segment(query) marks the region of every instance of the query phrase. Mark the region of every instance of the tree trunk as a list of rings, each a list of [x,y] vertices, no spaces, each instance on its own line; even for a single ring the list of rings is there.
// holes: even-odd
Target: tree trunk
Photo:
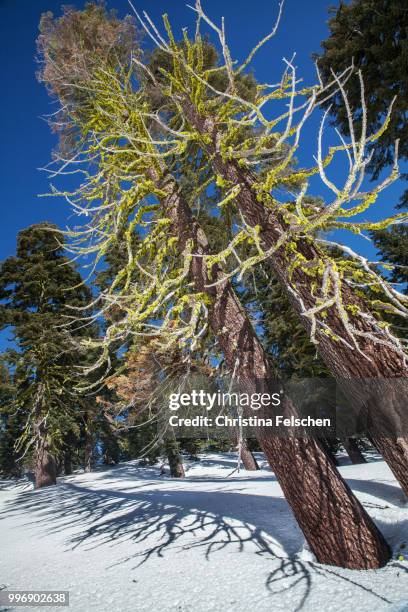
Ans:
[[[359,447],[356,438],[346,437],[341,440],[342,443],[353,465],[354,464],[362,464],[367,462]]]
[[[92,471],[92,463],[93,441],[93,437],[91,431],[85,430],[85,436],[84,459],[84,471],[88,473]]]
[[[248,445],[248,441],[245,437],[241,437],[240,458],[244,466],[245,470],[250,471],[255,471],[260,469],[258,464],[255,458]],[[232,434],[233,442],[236,448],[239,448],[240,434],[239,428],[234,428]],[[231,416],[236,416],[235,414]]]
[[[330,460],[316,441],[305,438],[291,438],[287,439],[275,438],[267,434],[259,440],[267,459],[273,462],[273,468],[286,498],[294,513],[309,545],[319,562],[354,569],[367,569],[379,567],[385,564],[390,558],[390,551],[383,537]]]
[[[252,452],[249,448],[246,438],[242,438],[241,447],[241,457],[245,470],[250,471],[256,471],[260,469],[255,457]]]
[[[36,461],[35,466],[35,488],[40,488],[48,486],[56,485],[57,471],[55,458],[50,452],[48,443],[45,437],[40,439],[37,445]]]
[[[72,458],[71,451],[67,449],[64,453],[64,474],[67,476],[72,474]]]
[[[59,477],[62,475],[63,469],[63,460],[61,457],[57,457],[56,460],[56,476]]]
[[[334,452],[330,444],[330,441],[325,438],[318,438],[319,441],[328,456],[331,460],[335,466],[338,466],[338,461]]]
[[[395,440],[388,437],[372,435],[372,438],[374,445],[388,465],[396,478],[400,483],[406,497],[408,497],[408,439],[400,437]]]
[[[398,347],[392,348],[386,330],[381,329],[362,298],[347,285],[342,283],[342,303],[351,323],[359,332],[359,351],[352,342],[348,330],[334,306],[324,311],[325,318],[316,327],[315,336],[319,352],[329,370],[344,390],[350,401],[365,402],[366,409],[375,414],[375,407],[370,405],[367,379],[382,379],[382,398],[387,397],[387,404],[382,410],[387,420],[390,415],[398,420],[401,406],[401,398],[395,398],[392,378],[408,378],[408,364]],[[240,185],[240,191],[234,199],[247,224],[256,229],[265,252],[275,247],[279,239],[287,229],[283,216],[273,205],[273,200],[265,193],[264,198],[269,199],[271,206],[267,207],[256,188],[258,177],[247,167],[241,166],[237,160],[224,159],[219,147],[220,135],[217,125],[212,117],[200,115],[192,102],[186,95],[181,101],[187,119],[203,138],[203,147],[212,163],[214,173],[233,185]],[[273,252],[270,259],[274,271],[286,292],[295,310],[300,316],[308,332],[311,328],[311,319],[302,315],[304,311],[315,306],[313,283],[315,279],[306,268],[307,262],[324,261],[324,255],[312,240],[299,238],[295,240],[297,250],[306,265],[292,268],[284,245]],[[408,439],[402,435],[384,435],[384,431],[373,423],[370,428],[369,433],[381,449],[381,453],[408,496]],[[344,384],[349,379],[359,379],[360,386]],[[326,335],[327,327],[332,332]]]
[[[43,383],[39,382],[36,397],[34,409],[35,413],[36,450],[35,459],[35,488],[40,488],[48,486],[56,485],[57,471],[57,466],[55,458],[51,452],[51,448],[46,424],[46,420],[43,414],[44,396],[44,387]]]
[[[390,557],[390,551],[383,537],[318,443],[311,438],[291,439],[272,436],[269,431],[256,428],[256,435],[310,546],[319,562],[355,569],[377,568],[385,564]],[[179,238],[179,248],[182,253],[189,242],[196,256],[191,259],[190,274],[197,291],[204,292],[209,296],[208,316],[210,325],[231,371],[235,370],[240,380],[248,381],[249,391],[259,392],[257,381],[264,381],[265,392],[273,375],[262,347],[256,334],[229,281],[225,279],[218,265],[214,264],[209,274],[203,255],[208,253],[208,244],[205,234],[192,215],[188,204],[180,195],[173,178],[169,175],[159,178],[154,170],[150,170],[150,177],[167,195],[162,201],[162,205],[174,225],[174,232]],[[210,287],[214,281],[221,281]]]
[[[185,474],[181,456],[179,450],[179,445],[173,434],[171,437],[165,441],[165,449],[168,461],[169,462],[170,476],[174,478],[184,478]]]

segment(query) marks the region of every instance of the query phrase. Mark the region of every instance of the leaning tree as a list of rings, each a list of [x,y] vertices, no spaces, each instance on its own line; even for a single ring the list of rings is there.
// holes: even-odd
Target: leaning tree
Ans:
[[[63,145],[68,143],[66,126],[71,137],[70,161],[83,165],[84,181],[73,193],[65,194],[76,209],[88,216],[89,222],[73,239],[72,249],[82,253],[95,253],[97,262],[107,253],[121,234],[129,257],[109,288],[100,294],[101,310],[115,308],[124,315],[111,322],[101,343],[101,356],[95,368],[109,357],[109,343],[126,342],[129,336],[148,334],[157,339],[163,351],[175,345],[185,354],[186,363],[209,329],[216,337],[232,374],[237,376],[248,392],[270,391],[273,372],[251,323],[220,263],[223,257],[209,251],[207,238],[194,213],[195,192],[190,201],[183,196],[179,181],[179,160],[186,154],[201,155],[204,167],[209,168],[202,144],[198,148],[188,128],[183,139],[179,124],[169,125],[157,114],[147,91],[134,68],[140,64],[138,49],[129,44],[129,62],[120,62],[114,46],[123,40],[120,22],[108,17],[95,6],[83,12],[69,12],[58,20],[46,19],[39,42],[43,63],[41,77],[62,104],[58,124],[63,130]],[[388,559],[387,545],[375,526],[317,442],[312,438],[271,436],[267,428],[258,427],[255,432],[311,547],[320,561],[355,568],[378,567]],[[200,42],[193,50],[186,41],[188,55],[200,61]],[[100,21],[94,39],[89,34],[88,19]],[[133,250],[132,235],[137,227],[142,238],[139,246]],[[67,156],[60,153],[56,157],[65,172]],[[289,414],[294,408],[287,399],[284,408]],[[128,33],[129,21],[121,23]],[[135,281],[133,273],[136,269],[140,272]],[[226,204],[236,196],[228,195]]]
[[[374,205],[382,191],[398,177],[398,140],[394,147],[394,162],[390,174],[368,191],[363,185],[365,171],[370,159],[367,149],[381,137],[388,127],[392,113],[391,104],[381,126],[372,130],[367,120],[367,106],[362,71],[358,72],[362,113],[361,130],[356,127],[345,87],[354,70],[352,66],[325,83],[320,76],[316,85],[298,90],[298,79],[294,62],[288,61],[281,81],[276,85],[257,85],[255,99],[247,100],[239,94],[238,78],[247,69],[257,49],[271,38],[276,29],[257,45],[242,64],[233,63],[223,27],[211,21],[196,0],[197,26],[195,38],[189,39],[185,31],[182,43],[176,42],[166,15],[163,21],[167,32],[164,36],[146,14],[138,19],[163,56],[169,58],[166,67],[151,71],[148,61],[133,59],[156,97],[159,91],[160,107],[146,111],[145,122],[155,122],[158,131],[166,134],[171,147],[168,156],[196,145],[212,169],[214,182],[224,191],[219,207],[235,207],[241,219],[228,246],[221,252],[206,257],[208,268],[234,254],[235,246],[246,241],[254,245],[257,254],[243,260],[239,258],[230,275],[240,276],[262,261],[269,259],[274,271],[328,368],[358,411],[365,414],[370,435],[404,490],[408,494],[407,468],[408,441],[405,435],[404,399],[407,374],[406,340],[397,336],[381,315],[385,310],[407,317],[407,298],[381,276],[370,262],[347,246],[322,238],[315,238],[315,234],[340,229],[358,234],[381,229],[406,219],[405,212],[377,222],[363,222],[357,217]],[[338,92],[343,99],[348,115],[350,137],[348,141],[343,138],[324,155],[323,135],[327,112],[323,115],[317,139],[316,165],[307,169],[289,169],[299,145],[303,126],[314,110]],[[215,34],[221,50],[221,62],[209,69],[203,62],[204,42],[199,30],[204,22]],[[308,206],[306,198],[310,179],[318,175],[331,194],[331,200],[319,207]],[[342,154],[345,158],[347,171],[341,184],[335,184],[326,171],[333,159]],[[210,79],[214,73],[225,72],[227,88],[217,88]],[[333,258],[323,247],[337,247],[345,253],[344,259]],[[265,159],[281,155],[281,161],[264,171]],[[377,297],[368,299],[361,287],[375,288]],[[242,142],[242,130],[248,126],[257,128]],[[282,185],[286,185],[286,197],[282,192]],[[282,99],[288,102],[282,110]]]
[[[394,141],[399,140],[399,157],[405,162],[408,158],[408,148],[406,110],[408,103],[408,84],[407,71],[402,68],[406,62],[408,46],[408,10],[399,0],[353,0],[348,4],[340,3],[338,7],[330,9],[331,17],[328,23],[329,35],[321,44],[322,52],[314,56],[322,73],[327,79],[333,72],[340,72],[345,69],[353,58],[354,71],[346,85],[347,98],[353,113],[353,119],[359,130],[362,126],[362,119],[366,117],[368,123],[378,129],[387,115],[389,106],[393,105],[393,111],[389,119],[389,124],[376,143],[369,146],[371,156],[367,165],[367,171],[373,180],[378,179],[380,173],[393,164]],[[373,242],[380,250],[382,259],[395,265],[390,280],[406,284],[407,276],[408,231],[406,226],[399,225],[373,232]],[[334,122],[343,134],[350,136],[348,110],[340,91],[325,103]],[[363,70],[366,99],[370,101],[366,107],[362,103],[358,71]],[[405,190],[397,208],[406,206],[408,202],[408,190]],[[400,335],[406,334],[406,330],[399,327]],[[408,175],[404,172],[401,177],[406,180]]]

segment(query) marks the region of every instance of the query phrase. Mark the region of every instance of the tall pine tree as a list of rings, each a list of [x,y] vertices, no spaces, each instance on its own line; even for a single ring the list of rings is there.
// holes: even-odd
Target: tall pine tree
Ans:
[[[406,119],[406,111],[408,103],[408,72],[406,68],[408,57],[408,12],[406,3],[399,0],[352,0],[348,5],[341,1],[337,9],[331,9],[332,16],[328,23],[330,34],[321,44],[323,51],[320,55],[316,55],[319,67],[324,77],[330,79],[332,71],[339,73],[353,62],[356,74],[350,78],[345,85],[350,103],[357,123],[361,120],[361,94],[357,71],[361,68],[367,104],[367,122],[374,128],[379,128],[391,103],[394,103],[388,127],[373,148],[373,156],[369,167],[375,179],[384,168],[393,164],[394,142],[400,138],[399,153],[401,159],[408,159],[408,125]],[[347,135],[349,128],[346,110],[340,91],[327,103],[337,126]],[[403,196],[402,203],[408,202],[408,189]]]
[[[81,276],[64,255],[63,236],[56,226],[48,223],[40,223],[23,230],[18,234],[16,256],[7,258],[0,266],[0,321],[2,329],[11,327],[16,348],[12,355],[14,395],[9,405],[8,424],[14,422],[17,414],[19,423],[24,422],[14,446],[21,458],[31,459],[35,469],[37,488],[56,483],[56,456],[64,447],[65,438],[74,431],[82,408],[75,393],[78,374],[74,368],[82,359],[80,351],[74,343],[74,337],[86,333],[83,329],[71,332],[67,328],[67,323],[73,315],[72,307],[84,307],[90,300],[90,290],[82,284]]]

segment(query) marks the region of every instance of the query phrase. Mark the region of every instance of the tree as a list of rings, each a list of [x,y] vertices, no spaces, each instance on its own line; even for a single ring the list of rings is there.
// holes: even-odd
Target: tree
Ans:
[[[383,169],[393,164],[394,148],[395,140],[400,139],[399,153],[402,159],[408,159],[408,129],[406,119],[406,110],[408,103],[408,79],[407,72],[403,67],[406,63],[408,48],[408,15],[405,4],[399,0],[353,0],[347,4],[340,2],[339,7],[330,9],[332,16],[328,23],[330,34],[321,44],[323,50],[321,54],[316,56],[320,70],[326,78],[331,78],[332,71],[341,72],[353,62],[354,74],[346,84],[348,100],[353,110],[357,128],[361,129],[362,110],[360,85],[358,77],[358,70],[362,70],[366,98],[369,102],[366,110],[367,122],[375,129],[379,129],[392,103],[393,109],[388,126],[372,150],[373,156],[369,165],[373,178],[377,178]],[[349,122],[341,91],[330,99],[330,113],[342,132],[349,135]],[[401,203],[407,203],[408,189],[403,195]]]
[[[284,379],[289,377],[304,378],[330,378],[330,373],[318,353],[315,346],[311,341],[305,329],[292,307],[280,284],[270,268],[269,262],[264,262],[247,280],[243,299],[262,331],[262,341],[268,355],[274,362],[280,376]],[[352,463],[364,463],[365,459],[355,439],[342,432],[342,429],[338,421],[336,431],[337,438],[331,436],[322,438],[321,442],[334,462],[336,462],[336,454],[342,443]],[[337,411],[342,406],[336,406]]]
[[[127,431],[138,428],[140,434],[144,434],[142,444],[138,446],[142,456],[146,454],[152,456],[153,451],[163,446],[168,460],[171,476],[175,478],[183,478],[185,474],[179,445],[172,428],[168,424],[161,428],[162,417],[162,405],[161,388],[174,378],[183,366],[179,360],[180,356],[176,350],[164,354],[152,339],[143,342],[136,343],[130,348],[118,373],[107,380],[108,387],[115,390],[118,396],[124,403],[124,407],[119,403],[116,408],[124,419],[119,429]]]
[[[13,402],[16,390],[14,385],[12,369],[10,365],[11,354],[5,353],[1,355],[0,366],[0,475],[17,477],[21,475],[21,466],[18,462],[18,455],[15,449],[15,443],[22,433],[24,425],[24,421],[21,414],[16,411]]]
[[[209,327],[216,338],[230,371],[236,371],[249,393],[264,390],[271,390],[272,371],[258,338],[236,294],[218,262],[209,251],[207,237],[194,216],[188,201],[182,196],[177,180],[177,166],[171,163],[176,155],[185,151],[186,142],[174,145],[172,137],[158,141],[150,130],[152,113],[143,90],[137,90],[128,63],[124,68],[113,61],[101,64],[81,82],[81,97],[72,92],[62,94],[48,77],[47,86],[58,96],[67,120],[76,126],[81,135],[82,161],[89,163],[89,146],[97,154],[97,174],[69,198],[77,205],[88,210],[95,198],[102,200],[93,222],[104,227],[97,246],[98,256],[106,253],[124,227],[128,256],[127,264],[117,275],[110,289],[104,296],[107,304],[114,303],[126,314],[107,328],[106,343],[150,331],[162,345],[162,351],[175,346],[188,358],[197,347]],[[279,438],[258,427],[257,436],[308,541],[320,561],[354,568],[377,567],[388,560],[389,551],[385,541],[317,442],[310,438]],[[58,68],[60,55],[64,71],[64,57],[72,55],[53,44],[59,33],[70,28],[70,16],[57,20],[41,43],[45,67],[50,60]],[[140,249],[132,250],[132,234],[138,224],[143,228],[143,240]],[[145,283],[131,282],[134,269],[141,271]],[[124,281],[123,289],[119,295],[114,290]],[[87,55],[80,58],[86,65]],[[85,102],[82,96],[84,92],[88,92]],[[288,400],[286,407],[292,409]]]
[[[72,430],[81,411],[74,390],[76,384],[74,367],[81,363],[81,354],[71,338],[83,334],[83,329],[69,334],[66,326],[73,313],[72,308],[85,306],[90,301],[90,291],[83,284],[80,276],[63,253],[63,236],[56,226],[48,223],[40,223],[23,230],[18,234],[16,256],[7,258],[0,266],[0,320],[2,328],[11,327],[14,331],[14,340],[18,349],[11,353],[15,394],[10,405],[10,413],[17,414],[21,426],[15,441],[20,458],[33,455],[35,466],[37,488],[56,483],[56,456],[64,445],[64,437]]]
[[[394,164],[391,173],[369,192],[360,190],[368,161],[367,147],[378,140],[387,128],[391,109],[379,130],[368,131],[367,116],[359,133],[349,111],[350,142],[342,141],[323,156],[322,138],[325,115],[319,131],[317,165],[309,169],[290,171],[290,163],[298,146],[303,125],[315,108],[337,90],[342,95],[345,106],[349,107],[345,85],[353,69],[332,76],[331,82],[297,91],[296,67],[289,61],[280,84],[272,92],[269,85],[258,85],[255,101],[247,101],[238,94],[237,78],[247,67],[259,44],[244,63],[234,65],[222,30],[206,16],[198,0],[195,6],[200,24],[206,22],[215,33],[222,49],[222,63],[216,70],[224,71],[228,80],[228,90],[217,89],[208,82],[208,72],[203,68],[202,57],[203,42],[198,29],[195,39],[180,45],[175,40],[166,15],[164,21],[168,37],[158,40],[149,23],[140,19],[162,53],[168,54],[171,71],[163,70],[158,77],[146,68],[146,77],[167,99],[154,116],[156,123],[170,133],[183,152],[186,145],[199,147],[211,166],[214,178],[223,191],[222,207],[236,207],[242,217],[242,224],[235,227],[234,237],[224,251],[208,258],[207,264],[224,261],[233,254],[236,244],[246,241],[255,245],[258,255],[237,263],[233,273],[240,277],[259,262],[269,258],[276,275],[331,373],[340,384],[355,409],[366,413],[370,436],[408,495],[408,442],[398,425],[403,410],[404,384],[397,383],[408,376],[405,344],[380,317],[384,308],[407,317],[406,298],[380,276],[374,266],[345,245],[335,244],[348,255],[340,263],[321,247],[334,245],[327,240],[314,237],[315,233],[340,228],[356,233],[384,228],[404,218],[405,212],[373,224],[360,222],[352,218],[369,208],[380,194],[398,175],[397,143],[394,152]],[[310,177],[317,174],[332,193],[332,201],[318,208],[307,205],[306,197]],[[335,155],[342,152],[348,157],[348,172],[342,185],[335,185],[328,177],[325,169]],[[289,100],[289,110],[271,118],[266,108],[282,98]],[[257,173],[260,163],[264,171],[265,157],[281,154],[281,163],[272,165],[267,172]],[[262,132],[255,132],[242,144],[240,128],[255,124]],[[376,287],[378,298],[370,301],[358,285]],[[287,200],[282,202],[276,189],[286,184]],[[359,72],[360,89],[364,99],[363,79]],[[173,140],[172,151],[177,150]]]
[[[391,227],[389,230],[378,231],[373,233],[373,241],[379,252],[381,260],[391,264],[391,281],[395,283],[400,283],[404,284],[408,282],[408,229],[406,225]]]

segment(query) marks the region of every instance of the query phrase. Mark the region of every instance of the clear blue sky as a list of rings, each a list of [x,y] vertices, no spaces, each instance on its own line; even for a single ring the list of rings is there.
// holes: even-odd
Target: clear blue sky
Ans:
[[[16,232],[30,224],[46,220],[65,226],[69,221],[69,210],[63,201],[52,198],[37,198],[38,194],[48,191],[49,185],[46,174],[37,170],[49,161],[55,140],[42,116],[54,109],[42,85],[36,82],[35,43],[41,13],[50,9],[57,16],[63,3],[59,0],[0,0],[0,38],[2,75],[0,156],[1,160],[1,190],[0,260],[14,253]],[[273,41],[258,54],[254,67],[257,79],[272,82],[278,81],[283,66],[282,57],[290,58],[295,51],[299,72],[308,84],[316,80],[311,54],[319,50],[321,41],[327,36],[328,7],[334,0],[286,0],[279,32]],[[262,36],[272,27],[277,11],[277,2],[269,0],[203,0],[203,7],[215,21],[223,14],[233,55],[241,60]],[[176,30],[186,25],[192,25],[194,15],[183,0],[133,0],[137,9],[146,9],[154,20],[159,22],[162,13],[167,12]],[[316,148],[316,130],[319,116],[308,124],[304,132],[302,148],[298,158],[303,164],[311,164]],[[382,197],[370,218],[381,218],[392,210],[402,189],[402,184],[395,184]],[[108,7],[115,8],[122,14],[130,11],[127,0],[108,0]],[[351,243],[366,253],[374,254],[368,242],[352,238]],[[327,195],[317,182],[312,186],[316,194]],[[342,167],[335,167],[334,177],[341,178]],[[83,1],[69,3],[79,7],[83,6]]]

